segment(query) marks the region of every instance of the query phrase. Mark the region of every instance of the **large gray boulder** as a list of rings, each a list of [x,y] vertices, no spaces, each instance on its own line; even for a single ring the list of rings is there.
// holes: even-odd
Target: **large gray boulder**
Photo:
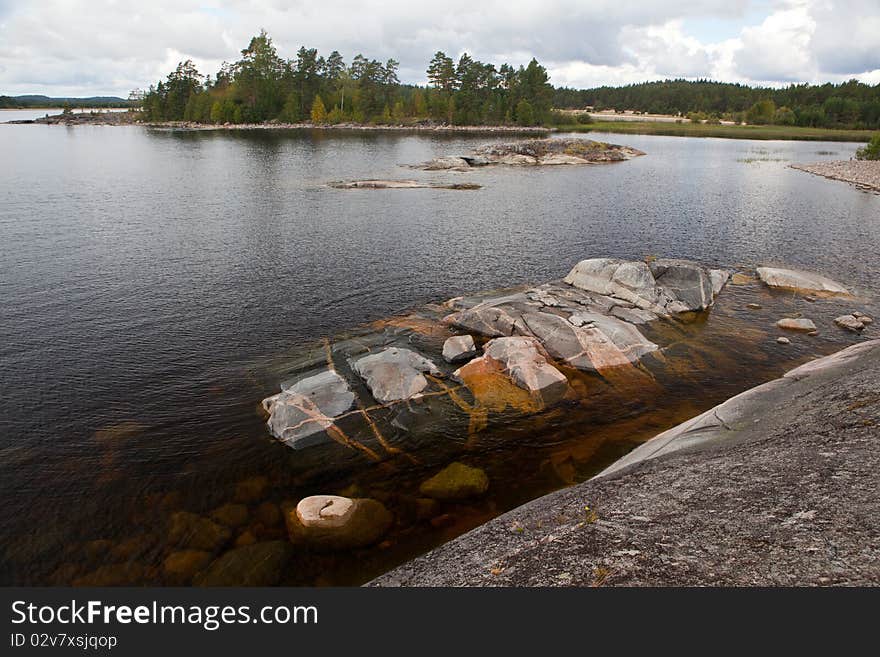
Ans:
[[[503,372],[519,387],[527,391],[544,405],[550,405],[562,399],[568,389],[568,383],[566,377],[550,363],[540,343],[534,337],[522,336],[494,338],[485,345],[482,357],[473,360],[455,372],[454,376],[468,384],[471,372],[479,374],[487,370],[487,365],[493,362],[498,364]]]
[[[638,261],[628,261],[612,258],[586,259],[578,263],[565,278],[565,282],[577,288],[627,302],[641,309],[663,316],[686,312],[699,312],[709,308],[727,280],[729,274],[722,270],[713,270],[692,261],[669,259],[658,259],[649,264]]]
[[[825,357],[814,360],[789,371],[782,377],[750,389],[697,416],[658,435],[626,455],[600,473],[597,477],[610,475],[640,462],[689,448],[703,447],[724,444],[733,440],[741,433],[754,430],[759,421],[776,415],[794,398],[801,397],[813,387],[811,381],[822,382],[824,372],[831,378],[844,377],[850,364],[858,362],[869,354],[880,355],[880,339],[857,344]]]
[[[351,365],[355,372],[363,378],[375,399],[381,403],[386,403],[409,399],[417,395],[428,386],[428,381],[422,373],[426,372],[435,375],[441,375],[440,371],[432,361],[411,350],[397,347],[389,347],[377,353],[371,354],[351,361]]]
[[[329,370],[304,378],[292,384],[280,393],[263,400],[263,407],[270,415],[268,423],[271,434],[289,446],[298,449],[323,441],[323,433],[332,426],[335,418],[350,409],[355,400],[355,396],[344,379],[335,370]]]
[[[568,319],[554,314],[539,312],[523,314],[523,320],[528,331],[538,339],[550,355],[565,362],[575,368],[587,371],[601,371],[611,368],[630,365],[640,360],[642,356],[658,349],[657,345],[647,340],[634,325],[616,318],[587,311],[574,314]]]
[[[847,288],[835,281],[819,274],[798,270],[768,267],[758,267],[756,271],[760,279],[770,287],[804,292],[821,293],[832,295],[849,295]]]

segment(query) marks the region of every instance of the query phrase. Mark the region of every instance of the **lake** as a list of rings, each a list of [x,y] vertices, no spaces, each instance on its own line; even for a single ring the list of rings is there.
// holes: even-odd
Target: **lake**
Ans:
[[[137,558],[145,567],[134,581],[160,582],[161,551],[133,541],[153,519],[151,504],[202,511],[225,501],[238,482],[270,473],[270,500],[294,499],[313,483],[302,483],[287,448],[271,440],[256,406],[278,388],[279,373],[303,346],[426,303],[470,293],[559,278],[584,257],[682,257],[717,266],[789,265],[828,274],[873,301],[880,267],[880,196],[787,168],[787,163],[850,158],[860,144],[755,141],[591,134],[590,138],[635,146],[647,156],[604,166],[482,169],[466,173],[417,171],[400,166],[464,151],[501,137],[368,132],[174,131],[131,127],[0,125],[0,144],[6,160],[0,178],[0,297],[4,316],[0,323],[2,507],[0,517],[5,553],[0,572],[2,584],[70,583],[96,560],[78,556],[86,546],[107,538],[121,561]],[[305,577],[287,582],[316,584],[356,583],[554,486],[545,478],[460,513],[357,559],[303,556]],[[327,182],[360,178],[405,178],[480,183],[480,190],[337,190]],[[688,406],[690,414],[786,368],[773,358],[764,367]],[[689,415],[678,407],[640,426],[646,437]],[[599,465],[590,461],[575,477],[582,480]],[[801,359],[834,346],[793,352]],[[510,457],[505,462],[510,474],[523,464]],[[382,475],[393,488],[397,474]],[[152,538],[164,529],[147,527]]]

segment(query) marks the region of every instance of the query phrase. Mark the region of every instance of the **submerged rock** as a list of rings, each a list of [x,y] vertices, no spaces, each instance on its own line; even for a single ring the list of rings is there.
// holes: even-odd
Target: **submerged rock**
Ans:
[[[351,361],[352,369],[365,380],[375,399],[381,403],[410,399],[421,392],[429,384],[422,372],[440,376],[440,371],[433,362],[415,352],[404,348],[390,347],[379,352]]]
[[[443,358],[450,363],[460,362],[468,359],[477,353],[473,337],[469,335],[453,336],[445,340],[442,350]]]
[[[212,519],[217,522],[228,527],[234,528],[246,524],[248,520],[248,508],[243,504],[235,504],[229,503],[221,506],[215,509],[209,514]]]
[[[277,540],[256,543],[236,548],[225,553],[214,561],[194,579],[193,584],[200,586],[270,586],[277,585],[284,575],[284,570],[293,554],[293,547],[285,541]]]
[[[849,295],[850,293],[844,286],[831,279],[818,274],[797,270],[767,267],[758,267],[756,271],[760,279],[770,287],[806,292],[823,293],[833,295]]]
[[[100,587],[117,586],[130,586],[139,584],[144,578],[145,570],[142,564],[135,562],[105,565],[72,581],[72,586]]]
[[[185,583],[190,581],[194,575],[200,571],[212,561],[212,553],[204,550],[196,550],[188,549],[186,550],[181,550],[170,553],[163,562],[163,572],[166,578],[175,583]]]
[[[285,514],[290,540],[296,544],[301,543],[313,547],[325,549],[349,549],[371,545],[380,539],[390,527],[393,519],[391,514],[381,502],[367,498],[353,498],[331,495],[317,495],[302,499],[294,508],[285,509]]]
[[[805,318],[783,318],[776,322],[776,327],[787,330],[807,332],[816,331],[816,326],[812,320]]]
[[[324,432],[332,426],[335,418],[351,408],[355,400],[355,396],[344,379],[335,370],[329,370],[301,379],[280,393],[263,400],[262,405],[270,414],[268,425],[271,433],[277,438],[291,447],[300,448],[323,441],[320,437],[316,439],[310,437]]]
[[[264,495],[269,483],[268,478],[262,475],[256,475],[240,481],[236,483],[234,491],[234,498],[236,502],[247,503],[251,503],[260,500]]]
[[[420,487],[420,492],[427,497],[439,500],[457,500],[482,495],[488,490],[489,480],[485,472],[481,469],[465,465],[459,462],[454,462],[429,479],[423,482]]]
[[[182,548],[212,551],[216,550],[229,540],[231,533],[229,529],[209,519],[190,512],[180,511],[171,515],[168,533],[169,544]]]
[[[529,392],[532,397],[540,400],[543,405],[550,405],[562,399],[568,389],[567,378],[549,362],[541,345],[534,337],[522,337],[504,337],[491,340],[484,346],[484,355],[456,371],[454,375],[470,387],[474,386],[473,377],[480,378],[484,375],[484,365],[487,360],[497,362],[501,369],[519,387]]]

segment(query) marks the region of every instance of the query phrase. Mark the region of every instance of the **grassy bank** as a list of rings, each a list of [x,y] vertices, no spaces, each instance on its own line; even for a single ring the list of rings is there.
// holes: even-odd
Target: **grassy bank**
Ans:
[[[798,140],[864,142],[868,141],[874,133],[869,130],[853,130],[771,125],[715,125],[685,122],[681,123],[637,121],[598,121],[587,125],[557,126],[560,132],[604,132],[626,134],[641,134],[654,135],[769,140]]]

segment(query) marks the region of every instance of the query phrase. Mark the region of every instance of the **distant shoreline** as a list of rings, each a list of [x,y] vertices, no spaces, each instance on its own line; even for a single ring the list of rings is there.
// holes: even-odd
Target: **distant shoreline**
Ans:
[[[383,131],[421,133],[460,133],[543,134],[573,132],[579,133],[602,132],[618,134],[630,134],[762,140],[829,141],[858,143],[868,141],[875,131],[861,130],[770,125],[724,125],[684,122],[634,121],[597,121],[593,123],[549,126],[473,125],[461,126],[428,122],[409,124],[367,124],[348,122],[333,124],[297,123],[211,124],[183,121],[151,122],[140,121],[130,112],[97,111],[93,112],[75,112],[69,115],[58,114],[26,120],[8,121],[7,124],[78,125],[135,125],[157,129],[201,131],[236,130],[316,130]]]

